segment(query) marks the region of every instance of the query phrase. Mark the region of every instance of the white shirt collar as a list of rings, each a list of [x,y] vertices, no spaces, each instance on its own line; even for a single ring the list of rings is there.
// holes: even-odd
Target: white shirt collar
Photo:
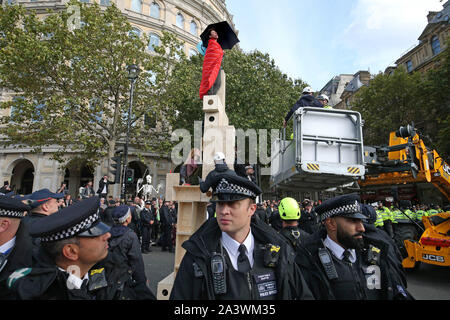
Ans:
[[[345,250],[345,249],[340,246],[339,244],[334,241],[327,235],[326,239],[324,241],[324,245],[332,252],[334,256],[340,260],[343,260],[344,256],[343,254]],[[356,251],[353,249],[349,249],[350,253],[351,253],[350,257],[350,261],[353,263],[357,262],[356,261]]]
[[[0,253],[4,254],[6,252],[15,246],[15,241],[16,237],[14,236],[13,238],[2,245],[0,247]]]
[[[69,274],[69,276],[66,281],[67,281],[67,287],[70,289],[80,289],[84,280],[88,280],[89,282],[89,278],[88,276],[89,272],[87,272],[83,278],[83,279],[80,278],[76,275],[67,271],[67,270],[58,267],[58,269],[65,272]]]
[[[235,270],[237,270],[237,259],[239,255],[239,249],[240,243],[233,239],[226,233],[222,231],[222,235],[221,239],[223,247],[225,248],[228,254],[232,264]],[[251,266],[253,267],[254,257],[253,259],[254,243],[254,238],[250,228],[250,232],[242,244],[246,247],[246,253],[249,260]]]

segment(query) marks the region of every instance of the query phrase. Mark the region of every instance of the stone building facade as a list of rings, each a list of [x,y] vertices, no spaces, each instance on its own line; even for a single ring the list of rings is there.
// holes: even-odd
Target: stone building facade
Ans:
[[[447,1],[443,6],[442,10],[438,12],[431,12],[427,15],[428,23],[418,39],[419,40],[419,44],[400,57],[396,62],[396,66],[404,66],[408,72],[418,71],[421,72],[425,72],[438,66],[439,66],[439,55],[445,49],[448,44],[446,42],[450,35],[450,1]]]
[[[94,1],[105,7],[114,2],[127,18],[138,34],[144,33],[150,36],[148,51],[153,51],[154,46],[159,45],[162,31],[168,31],[174,33],[184,44],[184,50],[187,56],[198,53],[196,47],[200,39],[200,34],[209,24],[226,20],[234,27],[231,16],[226,7],[225,0],[83,0],[80,2],[90,2]],[[94,191],[97,191],[99,181],[108,170],[107,165],[107,158],[94,169],[82,164],[69,163],[62,166],[56,161],[51,159],[56,148],[49,147],[45,148],[39,153],[32,152],[31,148],[20,148],[13,146],[0,149],[0,180],[9,181],[18,193],[25,194],[44,188],[56,191],[63,182],[67,183],[71,196],[76,198],[80,186],[84,186],[88,181],[92,180],[94,184]],[[139,159],[131,149],[128,156],[128,167],[135,170],[135,181],[145,175],[151,175],[154,186],[161,185],[160,193],[153,196],[163,196],[165,191],[166,174],[175,168],[169,156],[159,154],[143,153]],[[30,1],[15,1],[28,8],[35,10],[39,13],[45,14],[47,9],[56,10],[65,10],[68,0],[61,0],[47,1],[34,0]],[[120,194],[120,184],[110,186],[109,194],[117,198]],[[0,87],[0,101],[10,98],[11,93],[3,92]],[[136,187],[132,185],[127,188],[127,194],[132,194]],[[2,5],[6,5],[14,0],[3,1]]]

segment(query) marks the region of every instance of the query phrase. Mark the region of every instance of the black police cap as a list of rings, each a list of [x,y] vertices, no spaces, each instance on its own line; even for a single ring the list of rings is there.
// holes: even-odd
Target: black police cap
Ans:
[[[321,221],[327,220],[327,218],[339,216],[344,217],[362,219],[368,219],[362,212],[359,194],[346,194],[325,201],[320,205],[316,207],[315,211],[320,217]]]
[[[32,237],[40,237],[42,242],[50,242],[57,241],[77,236],[80,237],[97,237],[109,231],[110,227],[100,221],[99,210],[99,197],[92,197],[78,202],[70,206],[65,208],[59,212],[37,220],[30,226],[30,233]]]
[[[24,204],[20,199],[21,198],[12,198],[1,194],[0,199],[0,216],[2,217],[15,218],[22,218],[26,215],[27,211],[30,211],[31,209],[28,205]]]
[[[237,175],[233,175],[226,173],[222,173],[222,174],[214,176],[214,180],[212,181],[211,186],[213,190],[213,196],[211,200],[213,202],[227,202],[236,201],[248,198],[256,199],[257,196],[263,192],[256,184],[249,180],[244,178]]]

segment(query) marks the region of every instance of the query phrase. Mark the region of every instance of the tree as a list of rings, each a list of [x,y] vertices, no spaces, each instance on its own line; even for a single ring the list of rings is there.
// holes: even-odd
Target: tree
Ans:
[[[11,109],[11,115],[2,118],[0,133],[7,137],[6,145],[20,145],[31,146],[37,151],[46,146],[54,146],[58,149],[53,157],[60,161],[66,161],[63,155],[69,150],[76,150],[88,164],[94,164],[106,156],[112,158],[119,142],[123,142],[127,127],[130,87],[126,66],[134,63],[143,69],[135,85],[130,136],[130,145],[140,151],[167,152],[170,147],[170,127],[174,112],[170,110],[171,105],[163,102],[164,92],[167,92],[168,72],[177,62],[176,56],[181,54],[178,43],[171,34],[164,33],[162,41],[164,47],[155,49],[156,54],[151,54],[147,48],[150,39],[145,35],[136,35],[128,21],[114,4],[103,10],[96,4],[83,4],[73,0],[68,5],[68,9],[75,8],[79,10],[81,21],[79,28],[72,29],[73,11],[49,12],[45,19],[39,18],[34,11],[27,10],[20,6],[7,6],[0,8],[0,28],[2,32],[0,40],[0,86],[15,93],[14,99],[1,103],[1,109]],[[158,125],[156,129],[144,124],[152,117]]]
[[[231,125],[244,130],[251,129],[271,129],[281,128],[284,117],[293,104],[299,99],[302,90],[307,84],[300,79],[294,80],[283,74],[269,55],[257,51],[246,53],[237,48],[225,52],[222,66],[226,74],[226,111]],[[194,122],[203,120],[202,102],[199,98],[199,86],[201,81],[203,60],[202,55],[196,55],[187,60],[182,62],[175,67],[171,84],[171,88],[175,88],[176,96],[172,97],[179,113],[176,128],[185,128],[192,131]]]
[[[442,155],[448,158],[449,152],[448,127],[449,121],[448,117],[450,109],[449,84],[449,68],[448,59],[444,58],[440,68],[434,71],[430,71],[424,74],[418,72],[409,73],[402,67],[397,68],[393,74],[378,74],[371,80],[369,86],[362,87],[356,95],[352,109],[360,112],[365,122],[364,129],[364,144],[369,145],[387,145],[390,131],[395,131],[401,126],[413,123],[424,139],[427,146],[435,149]]]

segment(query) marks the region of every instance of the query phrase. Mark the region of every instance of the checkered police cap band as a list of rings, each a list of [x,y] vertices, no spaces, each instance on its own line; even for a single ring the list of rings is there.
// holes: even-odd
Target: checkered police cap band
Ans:
[[[13,210],[3,209],[0,208],[0,216],[7,217],[17,218],[21,218],[24,217],[25,211],[17,211]]]
[[[97,212],[87,218],[74,226],[71,227],[65,230],[63,230],[53,234],[41,237],[41,242],[51,242],[65,239],[73,237],[82,232],[90,228],[92,224],[98,220],[99,220],[99,215],[98,210]]]
[[[218,194],[222,193],[246,195],[246,196],[255,198],[257,195],[253,192],[250,190],[246,188],[232,183],[223,178],[222,179],[216,188],[215,193]]]
[[[119,218],[113,220],[117,224],[123,224],[128,218],[131,214],[131,210],[129,208],[127,212],[127,213],[123,216]]]
[[[321,221],[323,221],[330,217],[334,216],[338,216],[355,213],[360,213],[361,211],[360,204],[356,200],[354,204],[349,204],[341,206],[325,212],[321,214]]]

